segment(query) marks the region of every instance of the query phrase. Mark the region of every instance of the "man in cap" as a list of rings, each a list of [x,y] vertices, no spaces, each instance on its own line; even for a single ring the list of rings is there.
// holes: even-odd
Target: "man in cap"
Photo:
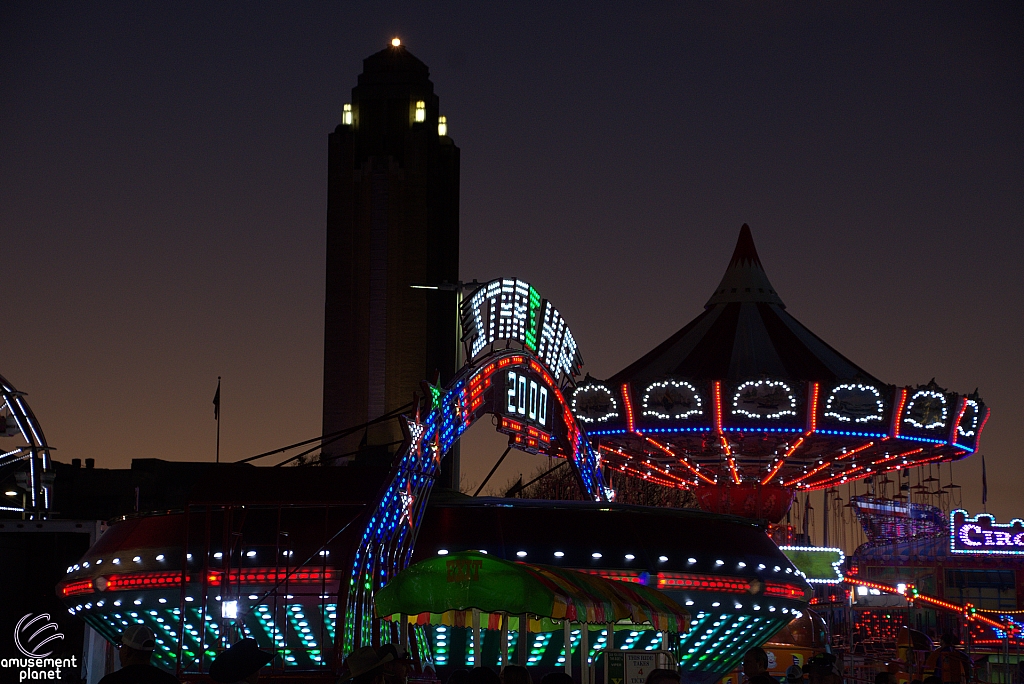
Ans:
[[[794,664],[787,669],[785,675],[786,684],[802,684],[804,680],[804,674],[802,668],[798,665]]]
[[[209,675],[215,681],[221,684],[234,684],[239,683],[256,684],[261,669],[273,660],[274,655],[260,650],[255,639],[248,638],[239,641],[218,655],[210,666]]]
[[[118,653],[121,669],[104,676],[98,684],[178,684],[178,680],[170,674],[153,666],[150,662],[156,644],[153,632],[143,625],[136,624],[128,626],[121,635]]]

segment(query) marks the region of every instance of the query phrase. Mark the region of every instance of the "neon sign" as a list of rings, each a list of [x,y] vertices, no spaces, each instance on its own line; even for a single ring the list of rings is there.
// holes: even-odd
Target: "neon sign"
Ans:
[[[527,283],[516,279],[500,279],[491,281],[481,286],[465,301],[461,312],[464,342],[467,346],[470,359],[474,358],[488,346],[499,340],[508,340],[517,342],[536,355],[557,381],[564,375],[574,377],[580,374],[583,362],[573,335],[558,311],[548,300],[542,299],[537,290]]]
[[[820,547],[786,546],[779,547],[803,575],[807,583],[837,584],[843,581],[843,575],[841,568],[846,559],[845,555],[841,549]]]
[[[550,401],[550,397],[548,389],[543,382],[525,373],[520,369],[505,371],[505,402],[499,406],[504,409],[503,414],[547,429]]]
[[[996,523],[993,515],[983,513],[971,518],[966,510],[958,509],[950,513],[950,544],[952,553],[973,554],[1003,554],[1024,555],[1024,520],[1016,518],[1005,524]]]

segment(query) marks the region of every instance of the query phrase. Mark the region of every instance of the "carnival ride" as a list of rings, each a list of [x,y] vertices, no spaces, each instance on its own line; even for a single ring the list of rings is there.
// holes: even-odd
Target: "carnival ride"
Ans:
[[[899,666],[898,679],[923,678],[922,664],[932,647],[923,644],[910,648],[907,634],[918,635],[929,644],[946,632],[961,638],[968,654],[984,663],[987,681],[1012,681],[1024,637],[1018,620],[1024,564],[1019,559],[1024,551],[1024,523],[1018,520],[999,525],[992,516],[984,513],[972,516],[960,508],[948,509],[912,500],[915,488],[903,483],[892,498],[882,496],[887,486],[899,480],[875,484],[876,496],[852,496],[848,510],[854,511],[867,539],[842,565],[842,584],[817,592],[810,605],[830,622],[833,645],[847,654],[847,663],[867,678],[889,662]],[[953,497],[940,487],[917,497],[949,502]]]
[[[17,502],[6,493],[0,511],[10,513],[20,513],[30,519],[45,519],[51,507],[53,478],[51,456],[52,447],[47,443],[42,429],[23,393],[16,390],[10,382],[0,375],[0,437],[10,438],[0,442],[0,482],[13,477],[19,490],[13,490],[20,505],[12,505]]]
[[[521,551],[517,562],[505,561],[483,551],[450,552],[412,564],[376,595],[375,608],[380,617],[397,622],[400,644],[410,625],[432,625],[438,638],[437,657],[445,661],[456,638],[448,629],[471,628],[467,662],[484,664],[492,661],[502,666],[518,661],[520,665],[536,664],[543,659],[537,647],[530,649],[529,634],[539,635],[542,646],[551,640],[547,633],[562,631],[561,650],[557,661],[571,671],[572,659],[567,657],[579,635],[581,653],[589,651],[590,631],[595,628],[602,630],[593,652],[608,650],[615,631],[656,630],[670,634],[665,641],[675,646],[675,636],[688,631],[691,614],[669,597],[635,580],[605,578],[595,573],[569,569],[556,565],[525,562]],[[484,645],[484,629],[500,632],[493,657],[477,644]],[[756,640],[758,635],[747,626],[745,642]]]
[[[130,623],[147,624],[158,636],[156,658],[166,669],[202,673],[224,645],[243,634],[278,650],[277,672],[333,672],[338,660],[349,564],[364,531],[352,522],[366,519],[372,507],[360,499],[360,485],[339,468],[321,474],[309,469],[236,468],[198,494],[198,500],[182,513],[141,516],[118,522],[70,570],[58,589],[71,610],[111,641]],[[762,522],[689,510],[663,510],[596,502],[553,502],[449,496],[437,497],[426,506],[411,563],[482,550],[494,559],[540,563],[658,589],[691,613],[690,623],[677,633],[654,625],[616,625],[611,640],[605,624],[590,624],[593,638],[583,642],[581,623],[572,620],[569,662],[579,669],[581,651],[592,662],[609,645],[628,650],[674,649],[689,681],[710,682],[736,665],[746,649],[773,634],[805,611],[812,590],[787,557],[769,540]],[[478,643],[470,627],[423,623],[407,637],[415,653],[442,673],[479,662],[497,664],[499,632],[485,628]],[[527,665],[551,669],[566,665],[561,626],[531,629]],[[256,500],[252,492],[273,491],[299,484],[304,473],[317,478],[324,489],[335,491],[333,503],[324,503],[315,491],[284,504]],[[373,622],[371,643],[401,642],[403,634],[392,622]],[[202,498],[219,489],[219,504],[202,503]],[[511,648],[515,649],[520,635],[513,628]],[[222,503],[244,493],[233,505]]]
[[[685,509],[667,509],[584,502],[460,498],[429,507],[417,543],[417,561],[463,549],[482,549],[503,558],[558,566],[643,585],[661,591],[691,613],[689,629],[678,635],[637,625],[610,635],[604,625],[591,625],[597,631],[586,655],[591,661],[610,645],[633,650],[669,650],[677,653],[680,670],[689,681],[712,681],[736,665],[748,648],[771,636],[794,617],[804,613],[812,592],[807,580],[767,535],[764,522]],[[471,662],[470,631],[437,626],[430,637],[443,663],[461,667]],[[537,634],[528,665],[559,667],[566,661],[559,634]]]
[[[813,584],[839,584],[843,554],[839,549],[777,548],[760,520],[780,521],[798,491],[827,490],[894,470],[961,459],[975,450],[989,410],[975,394],[963,397],[938,387],[898,388],[885,385],[845,359],[791,317],[768,281],[745,225],[726,275],[701,316],[643,358],[606,381],[577,381],[583,364],[573,336],[559,312],[523,280],[503,279],[482,284],[461,306],[466,365],[446,387],[424,384],[422,395],[400,419],[404,437],[386,476],[355,465],[310,474],[330,495],[252,494],[265,485],[229,492],[226,481],[286,480],[274,469],[235,469],[191,501],[183,513],[133,518],[114,525],[57,587],[70,609],[112,641],[128,623],[145,623],[157,630],[160,662],[182,674],[202,673],[222,647],[243,634],[276,651],[275,671],[335,672],[343,656],[360,646],[399,641],[406,635],[373,614],[375,595],[410,564],[441,554],[483,549],[501,560],[543,562],[656,587],[693,612],[689,630],[683,636],[639,629],[600,634],[590,649],[578,635],[566,655],[547,632],[534,635],[529,664],[555,667],[575,657],[590,662],[602,645],[678,650],[681,670],[690,682],[709,683],[733,668],[747,647],[772,635],[806,610]],[[587,501],[574,503],[489,500],[429,502],[442,460],[469,426],[489,413],[511,447],[567,461]],[[497,660],[496,641],[481,635],[479,645],[458,627],[418,625],[410,640],[420,658],[441,668]],[[704,512],[614,505],[604,472],[609,471],[695,492]]]
[[[723,279],[707,303],[704,312],[656,348],[605,381],[589,380],[574,388],[571,397],[574,414],[598,443],[603,463],[612,470],[674,487],[693,490],[703,509],[781,521],[797,493],[828,489],[878,474],[964,458],[976,450],[989,411],[976,392],[962,396],[931,383],[914,387],[896,387],[883,383],[838,353],[791,316],[765,274],[748,227],[744,224]]]
[[[525,282],[506,279],[485,284],[463,304],[467,366],[445,387],[426,385],[410,416],[402,418],[405,440],[375,497],[352,465],[336,469],[349,479],[333,488],[330,503],[291,496],[288,504],[259,502],[247,486],[248,494],[232,499],[221,482],[206,497],[195,495],[185,513],[135,518],[117,524],[75,565],[58,588],[73,614],[79,615],[109,639],[132,621],[151,624],[159,634],[160,662],[181,672],[204,672],[212,657],[236,635],[252,635],[278,650],[280,668],[331,671],[353,649],[399,638],[395,629],[372,614],[374,595],[412,561],[434,529],[446,529],[447,551],[488,548],[494,541],[495,526],[475,527],[470,522],[498,516],[498,528],[505,530],[497,557],[518,561],[551,526],[544,520],[557,505],[510,506],[504,501],[485,510],[456,506],[446,508],[447,516],[425,527],[422,522],[441,461],[465,430],[483,415],[494,414],[498,431],[508,434],[510,446],[567,460],[590,503],[558,513],[561,518],[576,517],[570,544],[559,529],[558,549],[547,549],[551,562],[608,575],[631,575],[639,582],[677,593],[696,613],[686,640],[674,644],[695,681],[707,681],[734,665],[750,641],[768,637],[806,607],[811,592],[799,572],[765,535],[763,524],[731,517],[647,509],[640,518],[658,532],[642,543],[633,525],[620,530],[615,545],[622,547],[607,555],[596,548],[609,545],[609,515],[620,521],[637,517],[608,502],[596,450],[572,413],[565,392],[571,389],[582,362],[572,335],[558,311]],[[439,635],[419,634],[423,658],[432,658],[429,641],[436,649]],[[243,482],[259,476],[236,468],[229,476]],[[501,517],[519,516],[530,524],[499,524]],[[522,532],[513,549],[511,530]],[[700,527],[683,531],[700,516]],[[718,530],[713,541],[705,536],[711,528]],[[583,554],[580,544],[595,547]]]

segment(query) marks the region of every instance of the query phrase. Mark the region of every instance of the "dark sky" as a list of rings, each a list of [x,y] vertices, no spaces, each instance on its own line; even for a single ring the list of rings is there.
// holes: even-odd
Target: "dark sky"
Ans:
[[[1024,432],[1024,295],[1022,219],[1024,215],[1024,6],[1020,3],[464,3],[6,3],[0,5],[0,246],[4,271],[0,372],[26,393],[60,459],[95,457],[100,467],[126,467],[132,458],[212,459],[215,427],[211,402],[218,375],[224,375],[222,455],[230,460],[316,435],[320,432],[327,142],[365,58],[397,35],[430,69],[452,137],[462,149],[462,278],[519,276],[557,304],[573,329],[591,374],[607,378],[698,315],[725,268],[741,223],[749,223],[769,276],[792,314],[867,371],[893,384],[938,383],[960,393],[979,389],[994,413],[982,441],[988,464],[989,509],[1003,519],[1023,514],[1020,437]],[[478,482],[501,448],[484,425],[467,437],[467,479]],[[980,510],[980,458],[955,466],[969,510]],[[494,476],[502,482],[535,465],[520,458]]]

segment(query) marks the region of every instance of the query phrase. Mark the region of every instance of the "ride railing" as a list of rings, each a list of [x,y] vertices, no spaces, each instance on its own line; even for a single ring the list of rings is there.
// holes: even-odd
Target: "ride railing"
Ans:
[[[887,670],[890,659],[889,655],[881,652],[874,652],[870,654],[858,655],[845,655],[843,659],[844,681],[848,684],[874,684],[877,673]]]
[[[1021,673],[1017,663],[993,662],[987,660],[975,668],[975,677],[976,681],[986,684],[1020,684],[1022,679]]]

